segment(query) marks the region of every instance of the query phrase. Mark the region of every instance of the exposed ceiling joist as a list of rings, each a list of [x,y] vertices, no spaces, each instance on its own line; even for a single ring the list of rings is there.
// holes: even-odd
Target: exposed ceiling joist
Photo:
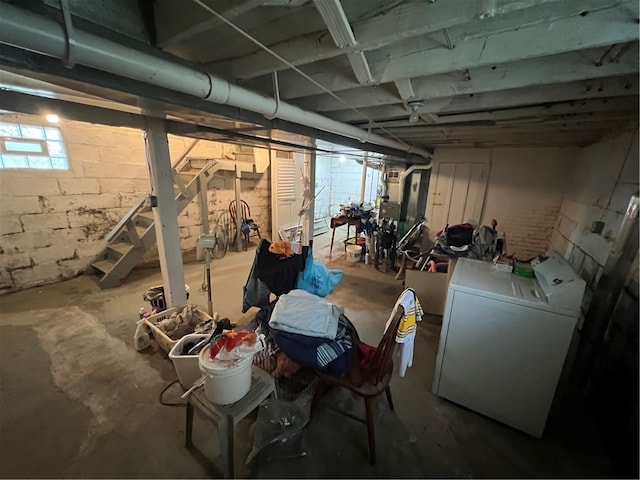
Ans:
[[[240,84],[267,97],[273,97],[272,71],[277,71],[280,97],[293,106],[351,123],[370,133],[426,150],[434,146],[584,145],[631,125],[638,117],[638,0],[296,0],[186,0],[176,9],[175,0],[153,0],[158,37],[166,52],[192,64],[213,65],[217,76],[238,79]],[[329,135],[305,125],[269,120],[272,110],[264,108],[257,115],[248,111],[247,97],[264,104],[275,101],[246,91],[244,97],[232,99],[242,110],[195,99],[151,85],[166,74],[162,68],[140,75],[149,65],[135,63],[131,69],[143,84],[132,86],[115,77],[105,84],[95,71],[75,67],[70,71],[52,59],[35,58],[27,52],[5,53],[4,44],[0,61],[22,74],[25,68],[36,73],[34,77],[136,106],[150,103],[185,121],[219,129],[206,133],[223,141],[230,121],[243,120],[243,132],[268,136],[281,128],[319,138]],[[223,80],[205,75],[201,68],[193,67],[205,99],[227,103]],[[239,30],[218,23],[214,10],[231,19]],[[92,21],[102,26],[100,15],[110,14],[104,9],[92,9]],[[256,51],[256,40],[286,59],[278,60],[269,51]],[[287,67],[288,61],[319,83],[315,84]],[[133,44],[129,47],[149,54],[150,46]],[[57,4],[57,0],[29,0],[34,3]],[[106,30],[98,35],[119,41]],[[37,28],[32,35],[47,43]],[[5,30],[4,42],[13,45]],[[61,94],[73,96],[73,92],[59,90]],[[150,24],[150,16],[138,19]],[[207,78],[213,82],[207,94]],[[190,81],[182,74],[180,84]]]
[[[476,122],[484,121],[496,123],[514,121],[534,123],[557,117],[568,118],[583,116],[606,117],[616,117],[621,115],[630,118],[638,117],[638,107],[637,96],[622,96],[624,97],[594,99],[564,102],[541,106],[507,108],[494,111],[484,111],[475,113],[445,114],[439,116],[440,127],[453,123]],[[406,119],[377,122],[379,126],[392,131],[396,128],[402,128],[411,126]],[[425,126],[423,123],[415,127]]]
[[[598,65],[606,49],[595,49],[583,52],[574,52],[531,60],[488,67],[482,67],[468,71],[468,75],[456,74],[445,74],[411,80],[403,79],[394,81],[400,95],[396,96],[388,89],[380,87],[369,87],[349,89],[338,94],[356,108],[393,104],[411,98],[420,98],[428,100],[451,96],[457,94],[474,94],[511,89],[610,77],[621,75],[634,75],[638,68],[638,44],[634,41],[632,46],[615,62],[607,60]],[[298,99],[295,103],[303,108],[319,111],[341,110],[344,105],[328,95],[318,95]],[[625,44],[616,47],[620,49],[625,48]]]
[[[470,22],[488,13],[485,0],[448,0],[440,2],[414,2],[401,5],[383,15],[353,24],[353,32],[358,41],[358,50],[364,52],[380,48],[398,41],[440,31],[445,28]],[[270,46],[273,50],[294,65],[298,66],[338,56],[346,52],[336,46],[323,31],[312,35]],[[212,71],[225,71],[233,78],[247,79],[276,71],[284,70],[288,67],[268,53],[262,50],[248,56],[225,62],[213,63],[206,66]],[[504,15],[548,2],[562,3],[558,0],[508,0],[493,14],[497,16]]]
[[[636,1],[622,0],[625,8],[609,9],[557,20],[550,23],[542,23],[520,29],[513,29],[482,38],[476,38],[458,42],[452,51],[445,46],[407,53],[405,45],[398,45],[396,49],[382,49],[369,56],[369,63],[376,82],[383,83],[405,78],[426,77],[482,67],[489,67],[509,63],[630,42],[637,42],[638,38],[638,6]],[[350,89],[359,86],[348,74],[343,75],[334,68],[320,64],[305,71],[334,92]],[[280,73],[279,78],[284,98],[290,99],[322,94],[322,90],[309,82],[301,81],[297,73],[289,71]],[[258,79],[247,84],[260,89],[264,81]],[[322,70],[331,69],[332,75],[322,76]]]
[[[362,51],[358,51],[358,44],[345,13],[339,0],[314,0],[314,3],[324,20],[336,46],[346,52],[355,76],[359,83],[370,83],[373,79],[367,60]]]
[[[158,39],[158,45],[164,48],[170,47],[211,29],[220,24],[221,22],[217,17],[207,16],[203,19],[202,11],[199,7],[188,0],[191,5],[181,5],[181,9],[176,9],[176,4],[173,2],[159,2],[155,9],[156,17],[161,24],[173,30],[161,29],[161,35]],[[253,9],[263,4],[265,0],[244,0],[244,1],[232,3],[228,8],[221,12],[221,15],[228,20],[232,20],[240,15]],[[172,21],[165,21],[162,15],[170,17]]]
[[[556,134],[546,134],[534,136],[529,134],[516,135],[509,137],[503,135],[498,138],[480,138],[466,139],[453,137],[425,140],[425,144],[427,143],[434,148],[476,148],[509,147],[519,148],[526,147],[565,147],[586,146],[595,143],[601,139],[603,135],[594,135],[589,133],[579,132],[564,132]]]
[[[415,93],[413,87],[412,82],[410,78],[402,78],[404,79],[399,79],[394,82],[398,92],[401,100],[406,101],[415,97]],[[349,97],[351,105],[358,106],[353,103],[353,99]],[[362,106],[371,106],[369,105],[359,105]],[[378,104],[377,102],[373,105]],[[303,102],[307,100],[306,98]]]
[[[571,120],[566,119],[549,121],[535,125],[529,124],[500,124],[496,126],[492,125],[471,125],[449,126],[445,127],[447,132],[454,132],[457,137],[474,137],[508,135],[515,133],[523,133],[538,134],[546,132],[571,131],[592,131],[615,130],[635,120],[630,118],[614,118],[612,119],[602,119],[593,121],[585,120]],[[394,129],[394,133],[408,139],[415,138],[428,138],[434,136],[439,136],[444,126],[432,125],[423,125],[419,128]]]
[[[618,9],[611,9],[586,15],[557,20],[549,24],[542,24],[458,43],[455,49],[451,50],[444,48],[416,52],[397,57],[383,58],[387,55],[384,51],[378,53],[380,60],[371,62],[371,67],[376,79],[382,83],[405,77],[421,77],[445,73],[466,68],[473,68],[511,62],[615,44],[636,41],[638,36],[637,16]],[[639,5],[634,1],[636,13]]]
[[[445,113],[460,113],[493,110],[528,105],[540,105],[571,100],[575,100],[633,95],[638,93],[638,76],[627,76],[564,84],[550,85],[485,93],[474,95],[453,96],[426,102],[422,110],[441,115]],[[380,107],[365,108],[360,110],[371,117],[379,120],[403,117],[406,113],[404,107],[399,104]],[[339,111],[326,113],[332,118],[347,122],[357,122],[361,120],[361,116],[352,111]]]

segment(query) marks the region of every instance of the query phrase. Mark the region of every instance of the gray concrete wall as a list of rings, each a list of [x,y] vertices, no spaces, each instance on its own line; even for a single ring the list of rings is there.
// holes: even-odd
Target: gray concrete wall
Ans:
[[[135,203],[150,192],[142,132],[134,129],[109,127],[79,122],[62,120],[59,124],[65,142],[69,165],[67,170],[0,169],[0,294],[53,282],[74,276],[85,270],[106,244],[104,237]],[[265,233],[270,231],[270,168],[262,174],[245,174],[241,181],[242,197],[250,205],[252,215]],[[209,186],[208,200],[209,220],[212,225],[234,198],[232,172],[221,172],[216,174]],[[194,200],[178,217],[182,251],[192,250],[199,235],[201,222],[197,201]],[[202,140],[189,156],[217,158],[233,154],[234,146]],[[43,125],[44,120],[38,117],[3,113],[0,122]],[[175,161],[190,143],[191,139],[169,136],[171,158]],[[150,251],[146,259],[153,259],[156,252]]]
[[[439,179],[438,163],[460,162],[483,163],[487,165],[488,173],[480,218],[473,218],[482,225],[490,225],[492,218],[498,221],[498,230],[506,234],[508,253],[524,259],[543,253],[548,248],[551,237],[562,203],[567,184],[574,170],[577,152],[577,148],[527,148],[453,149],[445,148],[435,152],[426,212],[436,202],[446,202],[444,198],[434,198],[435,182],[442,181],[445,185],[454,180],[445,177]],[[428,225],[433,234],[441,230],[445,225]]]
[[[488,226],[494,217],[498,222],[498,230],[506,232],[508,252],[522,259],[526,259],[544,253],[548,248],[552,233],[558,217],[567,183],[572,176],[576,165],[575,157],[577,152],[575,148],[493,148],[491,154],[491,163],[481,223]]]
[[[360,153],[364,156],[364,152],[353,151],[350,155],[342,155],[338,152],[332,154],[318,153],[316,161],[316,193],[323,187],[325,189],[317,196],[315,218],[331,217],[339,212],[340,204],[352,202],[358,203],[360,199],[363,166],[355,160],[354,154]],[[369,202],[375,202],[377,195],[377,190],[379,171],[368,167],[364,201]]]
[[[614,137],[582,149],[578,153],[577,164],[572,176],[565,189],[565,193],[557,221],[549,245],[564,255],[570,262],[575,270],[581,273],[588,285],[583,304],[583,312],[588,311],[593,292],[597,285],[612,248],[631,196],[638,191],[639,172],[638,165],[639,152],[638,147],[638,129],[622,133]],[[605,224],[601,233],[591,233],[593,221],[601,221]]]

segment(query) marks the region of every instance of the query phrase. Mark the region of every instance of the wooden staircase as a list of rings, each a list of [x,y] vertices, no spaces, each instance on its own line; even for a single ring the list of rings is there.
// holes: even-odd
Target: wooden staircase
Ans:
[[[120,221],[107,236],[107,245],[90,266],[98,275],[101,288],[111,288],[120,285],[120,281],[129,274],[132,269],[143,260],[143,255],[156,243],[156,233],[152,209],[146,205],[143,197]],[[173,176],[177,213],[180,214],[200,191],[200,187],[206,188],[212,176],[219,170],[234,170],[234,163],[226,160],[187,158],[173,167]]]

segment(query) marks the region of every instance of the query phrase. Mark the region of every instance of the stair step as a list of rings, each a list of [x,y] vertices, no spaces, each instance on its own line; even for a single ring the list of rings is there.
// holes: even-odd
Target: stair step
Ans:
[[[186,188],[196,177],[197,176],[196,174],[190,175],[192,174],[179,173],[178,176],[182,181]]]
[[[198,170],[202,169],[204,167],[210,162],[214,160],[215,159],[203,158],[190,158],[187,164],[193,169]]]
[[[177,173],[181,175],[188,175],[192,177],[195,177],[198,173],[200,171],[201,167],[195,167],[188,163],[184,163],[177,171]]]
[[[138,238],[142,238],[143,234],[148,230],[149,226],[146,226],[136,225],[136,230],[138,237]]]
[[[127,254],[131,249],[133,247],[130,243],[124,242],[116,242],[118,243],[109,244],[107,247],[112,250],[118,254],[122,256]]]
[[[149,211],[150,212],[142,212],[137,215],[134,220],[134,224],[135,223],[139,220],[147,224],[147,225],[151,225],[155,220],[154,217],[153,212]]]
[[[118,231],[116,238],[112,238],[112,243],[108,244],[91,267],[102,274],[99,281],[100,288],[109,288],[118,286],[120,282],[143,258],[145,252],[155,241],[155,231],[150,231],[154,226],[155,219],[153,210],[147,207],[143,207],[132,216],[121,221],[123,228]],[[198,189],[194,179],[199,175],[209,178],[218,168],[206,169],[207,175],[201,170],[210,165],[213,159],[199,159],[194,162],[190,161],[189,165],[181,167],[178,175],[185,185],[187,191],[184,195],[175,184],[173,185],[179,213],[183,211],[197,193]],[[134,225],[137,236],[141,242],[135,244],[128,234],[128,227]]]
[[[185,188],[185,193],[184,193],[176,186],[174,186],[174,192],[175,196],[174,198],[179,201],[183,199],[185,199],[189,201],[194,198],[196,194],[198,189],[193,185],[190,187]]]
[[[91,266],[107,275],[113,268],[115,266],[116,262],[110,259],[105,259],[94,262]]]

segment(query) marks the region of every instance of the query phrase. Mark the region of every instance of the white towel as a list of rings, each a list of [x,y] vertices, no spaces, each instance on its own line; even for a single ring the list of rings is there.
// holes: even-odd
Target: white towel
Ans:
[[[280,296],[271,315],[269,326],[275,329],[287,332],[322,338],[335,339],[337,331],[339,316],[345,312],[342,307],[328,302],[317,296],[300,289],[293,289],[289,293]]]

